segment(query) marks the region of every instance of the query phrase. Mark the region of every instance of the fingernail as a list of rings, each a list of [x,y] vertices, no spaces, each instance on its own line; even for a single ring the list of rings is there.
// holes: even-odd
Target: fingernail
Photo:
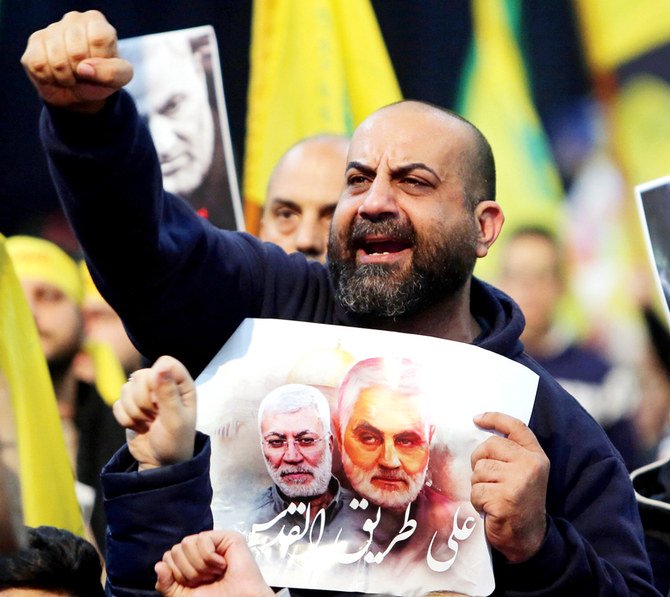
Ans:
[[[80,63],[77,67],[77,71],[79,75],[86,77],[95,77],[95,70],[91,64],[87,63]]]
[[[159,382],[171,381],[174,379],[169,371],[159,371],[158,374],[158,378]]]

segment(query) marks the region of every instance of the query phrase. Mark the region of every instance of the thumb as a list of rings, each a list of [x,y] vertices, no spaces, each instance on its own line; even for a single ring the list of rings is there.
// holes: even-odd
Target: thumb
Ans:
[[[183,402],[179,386],[170,371],[166,370],[158,370],[155,375],[154,388],[154,393],[160,416],[167,428],[171,427],[180,426],[183,422],[184,418],[188,416],[188,408]]]
[[[133,73],[133,68],[129,61],[119,58],[101,58],[97,57],[83,60],[77,65],[76,74],[83,80],[87,82],[116,90],[124,86],[132,79]]]

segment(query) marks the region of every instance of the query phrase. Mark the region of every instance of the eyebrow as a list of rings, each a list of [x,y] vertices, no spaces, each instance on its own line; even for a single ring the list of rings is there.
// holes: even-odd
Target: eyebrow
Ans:
[[[356,426],[353,431],[356,433],[360,431],[367,431],[379,435],[383,436],[384,434],[383,432],[366,421],[363,421]]]
[[[276,431],[270,431],[264,435],[264,440],[271,436],[276,436],[285,440],[288,434]],[[294,437],[298,438],[303,436],[307,434],[317,434],[317,432],[309,429],[304,429],[294,434]]]
[[[394,435],[394,440],[401,439],[409,439],[415,441],[417,440],[422,442],[425,441],[423,434],[413,430],[403,431],[398,433]]]
[[[293,209],[297,211],[301,211],[300,206],[295,202],[289,199],[279,198],[281,197],[271,198],[268,207],[272,208],[279,207],[287,207]]]
[[[392,170],[392,178],[399,178],[415,170],[423,170],[429,172],[439,180],[441,181],[441,179],[437,172],[424,163],[420,162],[414,162],[397,167]],[[347,164],[346,172],[351,169],[356,169],[362,173],[373,177],[376,175],[376,171],[371,167],[357,161],[352,161]]]

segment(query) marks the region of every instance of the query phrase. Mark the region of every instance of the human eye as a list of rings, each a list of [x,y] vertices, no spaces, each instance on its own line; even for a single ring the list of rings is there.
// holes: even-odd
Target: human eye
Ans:
[[[413,434],[407,435],[400,435],[395,438],[395,444],[402,448],[412,448],[418,446],[420,446],[423,442],[422,438],[418,436]]]
[[[311,447],[315,445],[317,441],[317,438],[309,436],[305,436],[298,438],[296,441],[300,447],[307,448]]]
[[[290,208],[286,207],[282,207],[275,210],[275,217],[278,219],[287,220],[298,217],[298,215],[296,211]]]
[[[266,440],[266,441],[268,445],[269,446],[274,449],[278,449],[283,448],[286,444],[286,440],[278,438],[273,438]]]
[[[49,286],[43,286],[38,290],[37,295],[37,300],[44,303],[57,303],[65,299],[65,294],[59,289],[55,287]]]
[[[369,432],[360,432],[357,436],[359,442],[366,446],[370,446],[372,447],[377,446],[381,444],[381,438],[376,434]]]
[[[170,97],[168,101],[162,106],[161,113],[165,116],[173,116],[177,114],[183,102],[184,98],[184,94],[177,94]]]
[[[412,188],[419,189],[426,188],[430,186],[428,182],[416,176],[409,175],[401,179],[401,183],[406,186]]]
[[[347,186],[353,189],[358,189],[365,188],[369,185],[371,181],[369,177],[363,174],[359,173],[353,173],[347,176]]]

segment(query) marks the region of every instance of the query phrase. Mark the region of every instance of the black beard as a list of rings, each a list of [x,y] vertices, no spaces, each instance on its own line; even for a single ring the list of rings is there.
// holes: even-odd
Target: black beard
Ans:
[[[336,299],[344,309],[359,316],[395,320],[416,314],[445,298],[454,296],[461,290],[472,274],[476,260],[477,233],[470,220],[432,239],[420,240],[410,222],[402,222],[396,219],[387,219],[376,221],[357,219],[349,229],[338,235],[332,229],[328,247],[329,267],[334,283]],[[370,234],[382,235],[406,242],[413,248],[413,257],[409,271],[402,271],[397,264],[367,264],[356,267],[355,258],[356,249],[364,237]]]
[[[79,342],[72,344],[64,349],[58,354],[48,359],[47,363],[52,382],[55,385],[62,380],[70,368],[81,347]]]

